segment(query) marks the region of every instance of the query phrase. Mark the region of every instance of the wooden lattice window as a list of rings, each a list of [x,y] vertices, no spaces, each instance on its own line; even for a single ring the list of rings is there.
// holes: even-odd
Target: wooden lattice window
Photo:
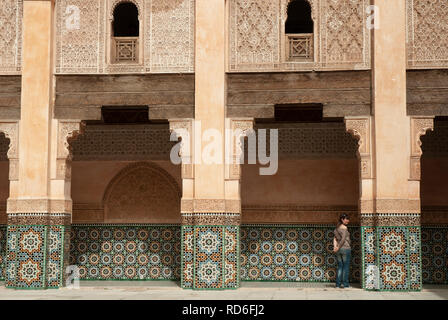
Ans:
[[[287,45],[287,59],[294,61],[312,61],[314,57],[314,23],[312,18],[311,5],[307,0],[292,0],[289,4],[287,10],[287,19],[285,25],[286,47]]]
[[[130,2],[122,2],[115,7],[114,12],[112,26],[113,33],[111,50],[112,60],[113,63],[138,63],[139,59],[139,26],[138,9],[134,3]]]

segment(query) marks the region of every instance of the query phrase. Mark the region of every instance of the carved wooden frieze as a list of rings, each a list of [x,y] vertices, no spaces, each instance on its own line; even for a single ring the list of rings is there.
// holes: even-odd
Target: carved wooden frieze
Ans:
[[[23,0],[2,0],[0,7],[0,74],[19,74],[21,70],[21,59],[22,37]]]

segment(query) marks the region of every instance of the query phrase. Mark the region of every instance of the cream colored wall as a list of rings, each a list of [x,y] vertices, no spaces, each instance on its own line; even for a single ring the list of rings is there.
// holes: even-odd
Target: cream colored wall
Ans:
[[[331,159],[315,160],[284,160],[279,162],[279,166],[277,174],[272,176],[259,176],[259,165],[242,165],[242,200],[243,206],[250,205],[268,206],[274,204],[287,205],[289,204],[307,206],[331,206],[342,205],[357,206],[358,202],[358,163],[357,159]]]

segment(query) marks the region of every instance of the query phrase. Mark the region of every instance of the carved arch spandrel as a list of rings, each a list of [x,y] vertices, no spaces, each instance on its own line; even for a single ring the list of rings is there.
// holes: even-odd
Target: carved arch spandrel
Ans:
[[[410,180],[419,181],[421,180],[421,165],[420,160],[423,153],[421,147],[422,143],[420,138],[424,135],[429,131],[434,131],[434,117],[411,117],[411,143],[410,166]]]
[[[19,121],[11,121],[9,122],[0,122],[0,132],[3,132],[6,138],[10,140],[9,148],[7,154],[9,162],[9,181],[18,181],[19,171]]]
[[[180,212],[181,190],[177,182],[169,173],[159,166],[153,163],[147,162],[140,162],[130,165],[121,170],[109,183],[104,194],[102,204],[104,211],[105,222],[123,222],[125,221],[138,223],[160,223],[164,222],[171,223],[180,222]]]
[[[371,138],[371,121],[370,117],[366,117],[362,118],[345,118],[346,131],[358,139],[358,145],[357,156],[360,161],[360,170],[362,179],[373,179],[372,161]]]

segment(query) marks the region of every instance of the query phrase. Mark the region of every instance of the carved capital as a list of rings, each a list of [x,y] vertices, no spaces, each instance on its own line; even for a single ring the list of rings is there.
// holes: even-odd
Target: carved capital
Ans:
[[[193,158],[193,119],[170,119],[169,121],[170,129],[171,133],[181,138],[181,142],[179,154],[182,160],[182,179],[193,179],[194,175]]]
[[[4,133],[6,138],[10,139],[9,149],[7,153],[8,160],[9,159],[18,159],[19,155],[19,150],[18,146],[19,138],[19,121],[10,121],[6,122],[0,122],[0,131]]]
[[[19,121],[9,121],[7,122],[0,122],[0,131],[4,133],[6,138],[10,140],[9,148],[7,154],[9,161],[9,181],[18,181],[19,161]]]
[[[371,147],[371,121],[370,117],[366,117],[360,118],[345,118],[345,123],[347,132],[348,132],[356,138],[358,139],[358,148],[357,155],[360,161],[361,179],[369,179],[373,178],[372,166]]]
[[[78,120],[59,120],[58,123],[57,150],[56,169],[56,179],[69,180],[71,179],[71,161],[73,156],[71,147],[70,142],[77,138],[81,134],[82,134],[85,128],[85,123]]]
[[[229,179],[240,179],[241,175],[240,163],[241,157],[244,152],[244,146],[242,142],[242,138],[247,136],[253,132],[253,126],[254,122],[253,118],[240,118],[238,119],[231,119],[230,122],[231,132],[230,139],[230,150],[231,154],[228,155],[231,161],[230,169],[229,174]]]
[[[58,160],[72,160],[72,152],[71,148],[70,143],[73,140],[83,132],[85,127],[85,124],[79,120],[60,120],[58,123],[58,137],[57,156]]]
[[[410,121],[411,133],[411,143],[410,166],[410,180],[417,181],[421,180],[421,171],[420,160],[422,153],[421,144],[422,146],[421,137],[426,134],[426,132],[434,130],[434,117],[411,117]]]

